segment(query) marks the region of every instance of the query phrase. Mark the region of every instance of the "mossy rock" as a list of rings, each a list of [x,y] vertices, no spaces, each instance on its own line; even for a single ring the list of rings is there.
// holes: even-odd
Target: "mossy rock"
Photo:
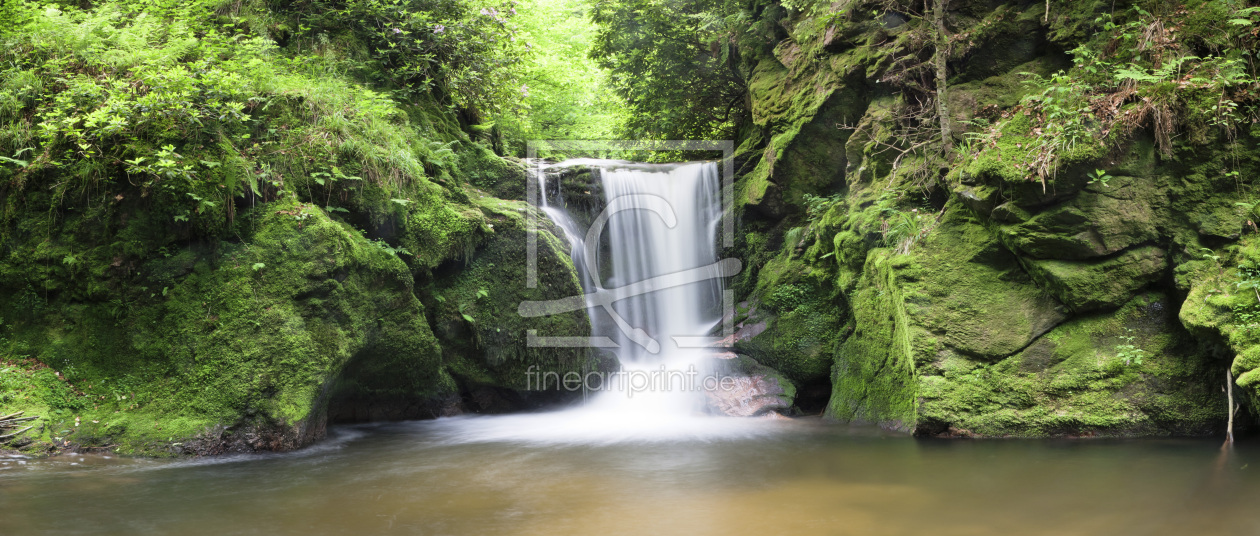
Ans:
[[[452,373],[463,383],[500,388],[513,392],[525,402],[556,400],[557,393],[535,393],[537,382],[530,383],[528,372],[584,372],[609,369],[613,363],[585,348],[530,347],[528,343],[531,331],[541,337],[585,337],[592,333],[588,313],[585,309],[555,315],[529,318],[521,315],[519,309],[522,302],[551,300],[580,295],[584,293],[562,232],[539,210],[521,201],[509,201],[487,197],[478,199],[494,232],[468,260],[467,265],[450,267],[450,273],[439,272],[433,286],[426,291],[431,309],[430,320],[443,344],[444,357]],[[532,288],[527,285],[528,234],[534,234],[537,241],[537,284]],[[538,228],[530,231],[527,217],[532,213]],[[562,398],[581,393],[558,393]]]
[[[1094,1],[1055,5],[1047,18],[1042,4],[966,1],[952,4],[946,23],[960,40],[949,65],[955,140],[963,151],[939,161],[941,174],[906,171],[930,160],[921,154],[905,156],[894,166],[913,121],[904,120],[909,95],[931,94],[927,58],[899,55],[926,34],[923,19],[904,20],[887,10],[854,10],[841,16],[766,10],[760,27],[777,29],[763,44],[743,46],[749,69],[752,122],[739,141],[747,161],[737,186],[745,227],[741,244],[751,277],[738,280],[737,291],[755,305],[747,320],[766,332],[738,344],[759,360],[785,372],[806,361],[791,355],[791,342],[802,341],[798,356],[816,357],[812,333],[835,333],[829,418],[923,433],[996,436],[1205,434],[1220,432],[1224,411],[1219,385],[1226,354],[1254,407],[1260,374],[1259,300],[1242,297],[1238,265],[1250,260],[1249,209],[1236,204],[1257,197],[1247,178],[1260,170],[1259,126],[1215,133],[1202,125],[1191,125],[1172,153],[1158,153],[1151,132],[1111,133],[1060,147],[1052,169],[1043,176],[1029,159],[1046,135],[1036,108],[1018,105],[1029,90],[1024,71],[1047,77],[1073,64],[1066,53],[1097,33],[1107,3]],[[804,193],[819,195],[834,171],[823,166],[838,140],[844,141],[844,182],[831,184],[831,198],[799,206]],[[1117,358],[1128,337],[1146,356],[1140,365]],[[964,127],[983,134],[985,120],[1000,122],[993,136],[956,137]],[[1170,318],[1181,292],[1190,293],[1181,314],[1185,329]],[[821,117],[845,127],[830,135],[814,127]],[[895,224],[915,220],[919,233],[907,240]],[[906,215],[929,208],[935,220]],[[826,116],[833,105],[848,117]],[[826,301],[831,308],[813,307],[811,300]]]
[[[957,205],[952,205],[946,209],[938,226],[912,254],[916,265],[922,267],[918,280],[906,297],[908,314],[926,329],[939,335],[944,343],[962,353],[986,360],[1003,358],[1017,352],[1066,318],[1061,304],[1041,291],[1025,273],[1015,257],[998,242],[970,212]]]
[[[1128,177],[1113,177],[1107,187],[1097,184],[1088,186],[1072,199],[1036,213],[1020,224],[1001,226],[1000,237],[1013,250],[1036,259],[1053,259],[1078,260],[1111,255],[1127,248],[1154,241],[1159,237],[1158,211],[1164,204],[1159,188],[1151,180]]]
[[[737,341],[736,349],[779,371],[802,385],[826,383],[836,347],[844,337],[846,314],[841,306],[820,289],[819,281],[799,277],[796,282],[766,285],[772,290],[770,294],[763,294],[753,309],[753,314],[742,320],[741,324],[763,326],[754,337]]]
[[[1188,263],[1178,268],[1179,274],[1192,282],[1190,291],[1179,313],[1179,318],[1188,329],[1203,340],[1213,342],[1222,353],[1233,356],[1230,368],[1236,384],[1248,400],[1252,409],[1260,408],[1260,296],[1251,286],[1257,279],[1257,269],[1260,265],[1260,235],[1249,235],[1230,257]]]
[[[1017,354],[995,363],[982,362],[948,351],[918,369],[918,434],[930,435],[1000,436],[1004,437],[1201,435],[1221,431],[1226,417],[1219,379],[1193,338],[1177,324],[1169,298],[1160,294],[1141,294],[1116,312],[1080,317],[1062,324]]]
[[[833,389],[824,414],[827,418],[848,423],[875,424],[887,429],[911,432],[918,422],[915,404],[914,357],[917,340],[932,338],[911,323],[907,316],[902,286],[915,275],[903,273],[908,266],[904,257],[893,255],[887,249],[878,249],[869,255],[857,289],[850,294],[854,319],[854,331],[837,349],[831,378]]]
[[[487,192],[500,199],[525,200],[525,194],[529,180],[533,180],[532,171],[527,162],[514,158],[502,158],[496,155],[489,149],[477,143],[466,142],[467,148],[458,152],[460,174],[467,184]]]
[[[1167,268],[1166,253],[1153,245],[1125,251],[1113,257],[1097,261],[1028,260],[1029,270],[1033,277],[1051,291],[1057,298],[1074,311],[1080,312],[1118,308],[1139,291],[1161,279]]]
[[[7,353],[25,355],[63,371],[79,396],[69,407],[82,422],[72,440],[79,445],[111,445],[124,453],[167,454],[294,449],[322,437],[330,396],[348,362],[360,359],[374,360],[398,393],[419,407],[439,404],[455,393],[455,385],[441,371],[439,345],[423,319],[424,309],[412,293],[412,278],[404,261],[317,208],[289,201],[260,206],[249,216],[244,241],[196,248],[145,264],[120,299],[102,303],[53,300],[46,315],[9,324]],[[16,302],[6,299],[5,317],[17,319]],[[369,384],[381,378],[362,377]]]
[[[951,77],[957,82],[979,80],[1014,72],[1020,72],[1024,65],[1043,55],[1046,37],[1042,19],[1044,8],[1036,4],[1013,5],[1009,4],[995,6],[990,2],[983,6],[983,19],[970,25],[974,30],[968,33],[970,54],[960,64],[959,72]],[[960,9],[964,6],[950,5],[951,11]]]

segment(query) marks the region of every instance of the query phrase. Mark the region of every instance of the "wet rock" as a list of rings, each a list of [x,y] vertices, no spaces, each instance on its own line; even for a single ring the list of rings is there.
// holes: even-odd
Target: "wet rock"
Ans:
[[[759,375],[752,376],[729,376],[721,378],[717,385],[705,389],[706,401],[711,412],[728,416],[747,417],[761,415],[771,412],[786,411],[791,408],[791,401],[785,397],[785,391],[776,378]]]
[[[750,340],[755,337],[766,331],[768,322],[764,321],[750,323],[742,324],[735,333],[735,338],[738,340]]]
[[[954,191],[958,198],[967,206],[977,213],[983,214],[992,212],[999,197],[997,189],[989,186],[980,185],[978,186],[965,186]]]
[[[702,383],[708,411],[715,414],[742,417],[759,416],[774,412],[790,412],[796,395],[796,386],[775,370],[760,364],[751,358],[731,352],[724,352],[717,355],[712,363],[713,376]]]

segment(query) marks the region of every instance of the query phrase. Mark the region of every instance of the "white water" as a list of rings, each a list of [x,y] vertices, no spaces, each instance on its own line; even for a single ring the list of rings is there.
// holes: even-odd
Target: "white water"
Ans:
[[[711,373],[706,364],[718,350],[697,339],[715,334],[722,319],[722,280],[719,274],[732,275],[740,269],[737,260],[719,261],[717,243],[721,209],[721,187],[716,164],[708,162],[656,165],[600,160],[574,160],[551,167],[582,165],[599,168],[607,206],[590,229],[580,229],[564,208],[557,184],[549,184],[545,168],[537,178],[542,194],[541,208],[567,235],[588,296],[602,289],[614,290],[638,283],[660,288],[672,279],[692,282],[620,299],[606,307],[596,299],[587,299],[594,335],[606,337],[618,344],[615,350],[626,373],[614,377],[582,407],[559,412],[514,416],[453,419],[442,431],[455,442],[512,441],[535,443],[607,443],[721,439],[743,437],[768,432],[771,426],[765,420],[716,417],[704,413],[703,378]],[[602,221],[608,259],[601,258],[599,242]],[[654,374],[660,385],[645,389]]]

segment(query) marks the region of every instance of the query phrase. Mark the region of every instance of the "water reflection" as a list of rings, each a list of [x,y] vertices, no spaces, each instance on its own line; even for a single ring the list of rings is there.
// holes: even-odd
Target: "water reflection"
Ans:
[[[1193,440],[1092,441],[928,441],[796,420],[770,434],[688,440],[602,444],[544,444],[516,441],[458,440],[461,426],[483,423],[468,419],[337,428],[331,440],[298,453],[179,461],[144,460],[98,456],[69,456],[51,460],[0,458],[0,521],[0,534],[728,534],[1038,534],[1260,534],[1260,516],[1253,504],[1260,495],[1260,479],[1254,476],[1257,451],[1245,444],[1222,456],[1218,442]]]

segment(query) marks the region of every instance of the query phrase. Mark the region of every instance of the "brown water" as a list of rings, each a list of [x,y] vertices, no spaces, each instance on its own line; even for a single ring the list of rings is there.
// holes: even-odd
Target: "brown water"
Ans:
[[[177,461],[70,455],[50,460],[0,458],[0,534],[539,534],[718,534],[989,535],[1260,534],[1260,449],[1244,443],[1224,456],[1217,440],[1049,441],[928,441],[807,421],[767,423],[761,432],[703,440],[557,444],[477,440],[462,431],[496,421],[479,418],[337,428],[329,441],[296,453]]]

